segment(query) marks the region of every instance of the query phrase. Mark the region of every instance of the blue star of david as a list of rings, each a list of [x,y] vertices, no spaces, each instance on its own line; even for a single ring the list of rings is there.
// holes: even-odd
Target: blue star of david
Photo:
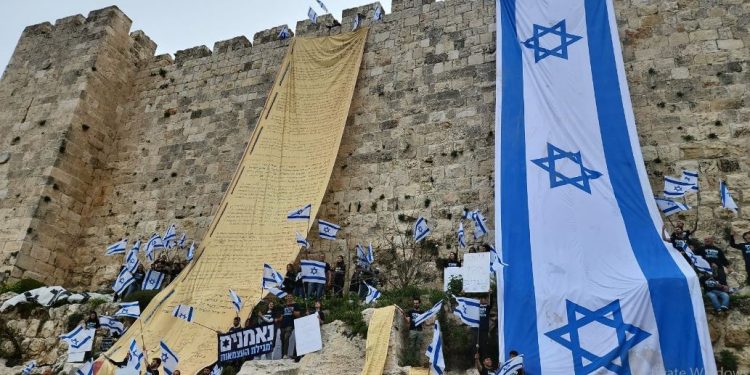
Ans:
[[[601,368],[605,368],[610,371],[622,375],[630,375],[628,356],[629,350],[650,336],[651,334],[631,324],[624,323],[620,306],[618,299],[595,311],[589,310],[566,299],[567,319],[569,324],[545,333],[546,336],[568,349],[572,351],[575,375],[585,375],[590,374]],[[582,348],[579,330],[584,327],[595,322],[615,329],[618,345],[602,356],[598,356]],[[584,366],[584,359],[588,362]],[[619,359],[619,364],[614,362]]]
[[[78,339],[75,338],[71,339],[72,346],[73,345],[78,345],[79,341]]]
[[[575,153],[565,151],[547,142],[547,157],[531,160],[535,164],[549,173],[550,177],[550,188],[553,188],[570,184],[590,194],[591,194],[590,184],[590,180],[596,179],[602,176],[600,172],[584,167],[580,151]],[[556,170],[556,160],[568,159],[576,164],[580,167],[580,175],[572,177],[566,176]]]
[[[169,358],[169,356],[165,353],[163,353],[161,357],[162,358],[162,362],[166,362]]]
[[[316,273],[317,275],[317,268],[312,268],[311,270],[311,274],[315,275]]]
[[[536,63],[549,56],[554,56],[568,60],[568,46],[583,38],[580,36],[566,33],[566,25],[565,20],[562,20],[549,28],[536,24],[533,25],[533,36],[522,43],[524,46],[534,50],[534,55]],[[556,47],[549,49],[542,47],[541,42],[541,38],[549,33],[560,37],[560,44]]]
[[[186,319],[188,318],[186,314],[181,314],[178,316],[182,319]]]

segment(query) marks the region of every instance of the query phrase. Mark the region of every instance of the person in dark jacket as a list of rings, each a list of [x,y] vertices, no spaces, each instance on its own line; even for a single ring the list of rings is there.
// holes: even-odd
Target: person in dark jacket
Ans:
[[[713,236],[704,237],[704,244],[696,253],[696,255],[702,256],[709,264],[717,266],[716,276],[723,284],[727,284],[726,274],[733,272],[729,266],[731,264],[725,256],[724,252],[715,245]]]
[[[339,255],[337,258],[333,268],[333,286],[332,284],[333,295],[340,298],[343,294],[344,285],[345,281],[346,267],[343,256]]]
[[[730,246],[741,251],[742,252],[745,264],[746,278],[746,284],[750,285],[750,231],[743,233],[742,236],[744,242],[740,243],[736,243],[735,240],[736,233],[733,231],[730,237],[730,241],[729,242]]]

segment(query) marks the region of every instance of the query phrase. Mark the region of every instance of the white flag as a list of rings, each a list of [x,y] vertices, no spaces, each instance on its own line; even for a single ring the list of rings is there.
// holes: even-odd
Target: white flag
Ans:
[[[164,279],[164,274],[160,272],[153,270],[148,270],[143,280],[141,290],[157,290],[161,288],[161,285]]]
[[[683,197],[687,192],[692,190],[693,185],[682,180],[682,178],[677,178],[669,176],[664,176],[664,196],[672,198],[677,197]]]
[[[486,220],[480,212],[477,210],[472,212],[471,217],[474,223],[474,238],[475,240],[483,236],[488,233],[486,225]]]
[[[149,262],[154,262],[154,251],[158,249],[163,249],[164,245],[162,239],[158,234],[154,233],[150,238],[146,245],[146,247],[144,251]]]
[[[441,310],[443,302],[441,299],[439,302],[435,304],[435,305],[425,312],[416,317],[413,322],[415,327],[420,325],[430,318],[435,316]]]
[[[687,183],[691,185],[691,187],[690,191],[694,192],[699,190],[698,179],[699,175],[697,171],[689,170],[683,170],[682,175],[682,180]]]
[[[171,224],[167,229],[162,239],[163,245],[168,249],[170,249],[175,246],[173,242],[176,240],[176,228],[175,224]]]
[[[460,248],[464,248],[466,247],[465,238],[465,233],[464,229],[463,224],[462,222],[459,223],[458,234],[458,240],[459,246]]]
[[[116,311],[114,315],[118,317],[125,317],[138,318],[140,315],[140,309],[139,302],[135,301],[133,302],[119,303],[119,310]]]
[[[312,260],[301,260],[301,265],[302,282],[325,284],[326,282],[326,263],[324,262]]]
[[[78,352],[91,350],[95,332],[95,329],[87,329],[82,325],[77,327],[70,332],[60,336],[59,337],[68,344],[69,348],[69,352]]]
[[[194,308],[190,306],[180,304],[175,307],[172,313],[174,317],[177,317],[188,322],[192,322],[194,318]]]
[[[723,208],[728,209],[736,213],[738,207],[734,201],[725,182],[720,180],[720,193],[722,205]]]
[[[239,313],[242,307],[243,303],[242,299],[240,297],[234,290],[230,289],[229,290],[229,294],[232,304],[237,312]]]
[[[126,268],[123,268],[119,275],[117,277],[113,286],[114,293],[118,295],[122,295],[125,291],[135,280],[133,274],[129,272]]]
[[[419,217],[415,224],[413,232],[415,242],[419,242],[425,238],[430,234],[430,230],[425,219],[423,217]]]
[[[368,290],[367,294],[365,298],[365,304],[369,304],[373,302],[378,299],[381,295],[381,293],[375,288],[366,283],[364,283]]]
[[[128,253],[125,259],[125,263],[124,266],[129,272],[134,273],[135,273],[137,269],[139,264],[139,260],[137,255],[139,250],[135,249],[131,249]]]
[[[289,212],[287,216],[288,221],[310,221],[311,210],[312,204],[307,204],[306,206],[299,208]]]
[[[657,205],[660,210],[665,216],[669,216],[676,213],[689,210],[690,208],[688,205],[665,198],[655,197]]]
[[[319,229],[319,236],[324,239],[333,240],[337,239],[337,233],[340,229],[340,226],[330,222],[325,221],[318,219]]]
[[[480,302],[478,299],[474,299],[463,297],[455,297],[457,304],[456,308],[453,314],[460,318],[462,322],[471,327],[479,327],[480,319]]]
[[[501,268],[509,265],[504,263],[501,257],[498,253],[494,246],[490,246],[490,268],[491,272],[498,273],[503,269]]]
[[[116,319],[108,316],[99,316],[99,323],[102,328],[107,328],[110,334],[115,334],[119,336],[123,334],[125,330],[124,324]]]
[[[317,14],[313,9],[311,6],[308,11],[308,17],[313,23],[317,23]]]
[[[263,274],[262,281],[262,288],[267,289],[270,287],[274,287],[281,286],[284,280],[284,278],[282,274],[274,269],[273,267],[267,264],[264,264]]]
[[[126,366],[127,369],[137,371],[139,374],[142,367],[142,365],[145,359],[144,354],[138,346],[136,341],[133,337],[130,342],[129,349],[130,358],[129,359]]]
[[[179,362],[178,356],[172,351],[164,341],[160,341],[161,359],[164,371],[168,375],[172,375],[176,369]]]
[[[443,342],[439,322],[435,321],[433,338],[431,343],[428,347],[425,353],[429,360],[431,370],[436,374],[443,374],[445,367],[445,363],[443,353]]]
[[[124,253],[126,249],[127,243],[128,242],[127,238],[125,238],[113,244],[108,246],[106,250],[106,255],[111,255]]]
[[[296,237],[296,241],[298,245],[299,245],[303,248],[307,249],[309,248],[309,244],[305,237],[300,234],[299,232],[295,232]]]

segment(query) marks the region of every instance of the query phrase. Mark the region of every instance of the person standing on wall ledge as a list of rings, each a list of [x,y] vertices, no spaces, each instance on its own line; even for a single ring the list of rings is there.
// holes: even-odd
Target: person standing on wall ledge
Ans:
[[[736,243],[735,240],[736,233],[732,230],[729,241],[730,246],[741,251],[745,262],[746,278],[745,283],[750,286],[750,231],[744,232],[742,235],[742,237],[745,242],[741,243]]]
[[[336,297],[342,297],[346,272],[346,265],[344,259],[342,255],[338,255],[335,263],[333,269],[333,295]]]
[[[421,300],[417,295],[412,298],[413,302],[413,308],[404,316],[409,324],[409,341],[410,349],[413,353],[417,353],[421,347],[422,337],[422,325],[415,325],[415,321],[423,312],[420,307],[421,307]]]

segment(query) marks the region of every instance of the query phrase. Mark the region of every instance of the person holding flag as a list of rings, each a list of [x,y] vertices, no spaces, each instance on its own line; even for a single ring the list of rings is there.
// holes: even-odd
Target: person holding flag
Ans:
[[[509,359],[500,367],[496,373],[498,375],[523,375],[525,374],[523,366],[523,355],[519,355],[517,351],[511,350],[509,353]]]
[[[333,267],[333,295],[339,297],[343,296],[343,290],[345,281],[346,269],[346,265],[344,259],[342,255],[338,255]]]
[[[744,259],[745,265],[746,275],[747,275],[745,283],[750,285],[750,231],[743,233],[742,237],[745,242],[739,243],[735,242],[736,233],[732,230],[729,241],[729,245],[733,248],[737,249],[741,251]]]
[[[164,372],[168,375],[174,375],[176,369],[179,362],[178,356],[168,346],[164,341],[160,341],[161,356],[161,360],[163,365]]]

